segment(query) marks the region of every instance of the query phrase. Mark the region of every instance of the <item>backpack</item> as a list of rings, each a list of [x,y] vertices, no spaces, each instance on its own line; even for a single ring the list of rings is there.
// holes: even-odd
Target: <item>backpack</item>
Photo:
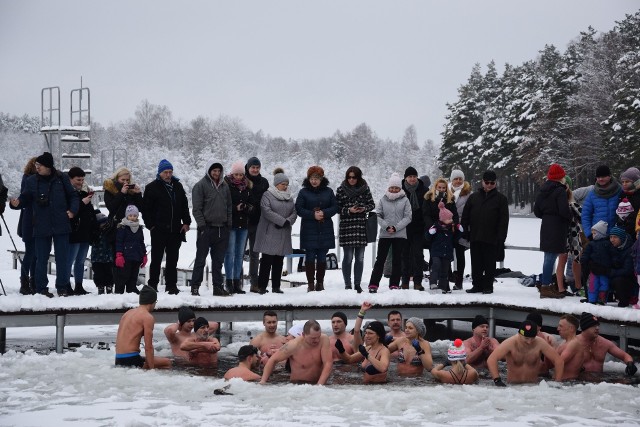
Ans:
[[[328,253],[326,257],[326,269],[329,270],[337,270],[338,268],[338,260],[336,254],[332,253]]]

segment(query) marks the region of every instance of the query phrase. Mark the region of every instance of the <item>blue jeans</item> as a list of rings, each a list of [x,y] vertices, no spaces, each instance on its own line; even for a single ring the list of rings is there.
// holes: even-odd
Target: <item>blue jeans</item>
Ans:
[[[556,260],[559,254],[546,252],[544,254],[543,269],[541,279],[541,286],[547,286],[551,284],[552,277]]]
[[[314,262],[325,263],[327,254],[329,249],[319,249],[315,248],[313,249],[305,249],[305,264],[308,262]]]
[[[36,267],[35,275],[36,283],[36,292],[41,293],[47,290],[48,283],[47,268],[52,242],[55,250],[56,278],[56,289],[63,290],[67,288],[69,281],[68,255],[69,253],[69,234],[59,234],[59,235],[40,237],[35,237]]]
[[[73,276],[76,283],[82,283],[84,274],[84,264],[89,250],[90,244],[88,243],[70,243],[69,246],[68,270],[69,272],[73,271]],[[75,268],[72,269],[75,263]]]
[[[32,238],[27,240],[23,240],[25,248],[25,252],[24,256],[22,260],[21,269],[21,278],[28,278],[30,277],[35,279],[36,260],[35,253],[35,240],[36,239]]]
[[[360,285],[363,271],[364,257],[366,246],[352,247],[346,247],[346,246],[342,248],[343,250],[342,271],[345,285],[351,285],[351,268],[352,262],[355,253],[354,279],[354,285]]]
[[[232,228],[229,233],[229,241],[225,255],[224,263],[225,273],[226,280],[241,279],[243,263],[244,250],[248,234],[248,229],[240,229]]]

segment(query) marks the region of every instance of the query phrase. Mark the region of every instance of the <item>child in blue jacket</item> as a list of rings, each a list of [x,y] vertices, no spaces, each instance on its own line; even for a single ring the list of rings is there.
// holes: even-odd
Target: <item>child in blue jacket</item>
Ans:
[[[429,228],[428,232],[431,236],[430,255],[431,259],[430,288],[433,289],[437,286],[444,294],[451,293],[448,276],[450,265],[453,259],[454,245],[459,238],[463,230],[461,224],[453,224],[453,213],[447,209],[442,201],[438,203],[439,213],[439,221]]]
[[[587,268],[589,272],[588,285],[588,302],[594,304],[605,305],[607,301],[607,294],[609,290],[609,275],[612,265],[612,260],[614,256],[614,248],[609,239],[607,231],[608,227],[608,223],[604,221],[599,221],[591,228],[591,233],[593,240],[588,243],[581,257],[580,263]]]
[[[125,290],[129,293],[134,293],[138,294],[137,283],[138,275],[140,267],[144,267],[147,262],[146,248],[144,243],[143,226],[139,224],[138,218],[139,214],[138,208],[134,205],[128,205],[125,212],[126,217],[118,225],[116,235],[116,254],[115,263],[117,267],[115,281],[115,293],[123,294]]]

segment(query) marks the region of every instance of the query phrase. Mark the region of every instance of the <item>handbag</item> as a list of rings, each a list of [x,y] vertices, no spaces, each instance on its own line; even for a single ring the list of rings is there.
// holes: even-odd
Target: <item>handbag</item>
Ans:
[[[377,215],[373,212],[369,212],[366,222],[366,235],[367,243],[373,243],[377,241],[378,228]]]

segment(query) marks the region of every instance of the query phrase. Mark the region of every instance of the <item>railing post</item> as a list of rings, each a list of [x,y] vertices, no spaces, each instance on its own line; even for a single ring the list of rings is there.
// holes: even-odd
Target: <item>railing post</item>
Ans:
[[[625,325],[619,325],[619,331],[620,329],[619,336],[619,346],[623,351],[627,352],[628,348],[628,343],[626,327]]]
[[[293,325],[292,326],[293,318],[293,311],[291,311],[287,310],[285,313],[285,329],[286,327],[285,335]]]
[[[493,307],[490,307],[489,310],[489,337],[494,338],[495,338],[495,330],[496,324],[494,316],[494,311]]]
[[[64,328],[66,319],[66,315],[56,315],[56,352],[60,354],[63,353],[64,337]]]
[[[0,354],[4,354],[6,351],[6,328],[0,328]]]

